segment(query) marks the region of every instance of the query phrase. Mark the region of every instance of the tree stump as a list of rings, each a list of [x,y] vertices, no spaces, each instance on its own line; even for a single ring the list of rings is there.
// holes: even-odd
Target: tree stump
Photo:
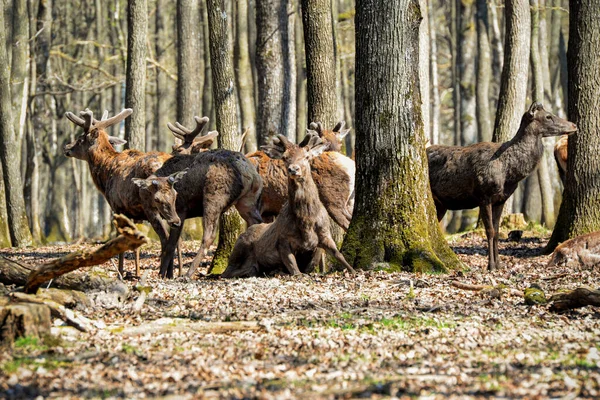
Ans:
[[[0,343],[4,346],[12,347],[12,343],[19,337],[36,337],[40,338],[49,333],[51,326],[50,308],[42,304],[23,303],[21,304],[12,304],[4,306],[0,308]]]

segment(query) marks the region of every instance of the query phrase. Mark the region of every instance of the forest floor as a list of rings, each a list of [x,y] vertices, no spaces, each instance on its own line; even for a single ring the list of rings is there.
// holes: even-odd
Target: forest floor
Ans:
[[[143,271],[151,270],[147,284],[153,288],[139,314],[132,311],[138,291],[122,302],[98,301],[80,313],[95,321],[98,328],[94,333],[80,333],[55,321],[54,336],[43,341],[27,338],[18,340],[12,352],[0,355],[0,398],[70,397],[125,398],[161,397],[182,398],[372,398],[425,396],[429,398],[502,397],[600,397],[600,309],[589,307],[561,314],[553,313],[545,305],[527,306],[520,294],[532,284],[539,284],[549,296],[559,290],[583,286],[599,287],[600,269],[588,270],[545,269],[550,256],[538,255],[548,239],[525,235],[521,243],[500,242],[502,270],[485,273],[487,248],[480,234],[473,233],[449,238],[453,248],[470,271],[435,275],[365,271],[352,277],[339,273],[294,278],[287,276],[233,280],[202,278],[191,281],[157,279],[157,243],[142,248]],[[3,249],[0,254],[14,259],[30,261],[57,257],[90,244],[26,249]],[[452,287],[452,280],[468,284],[507,285],[500,297]],[[186,270],[199,243],[184,242]],[[93,268],[115,277],[115,262]],[[131,271],[134,262],[128,260],[125,267]]]

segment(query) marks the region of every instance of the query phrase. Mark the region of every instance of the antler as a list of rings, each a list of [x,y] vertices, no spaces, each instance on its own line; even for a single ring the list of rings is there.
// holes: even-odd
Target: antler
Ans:
[[[343,121],[338,122],[335,126],[332,131],[335,132],[339,132],[343,129],[345,125],[345,121],[341,120]]]
[[[175,126],[170,123],[167,123],[167,127],[171,130],[174,136],[184,142],[183,144],[191,145],[196,137],[206,128],[210,118],[206,117],[201,118],[197,116],[194,116],[194,120],[196,121],[196,126],[194,130],[189,130],[191,129],[185,127],[178,122],[175,122]]]

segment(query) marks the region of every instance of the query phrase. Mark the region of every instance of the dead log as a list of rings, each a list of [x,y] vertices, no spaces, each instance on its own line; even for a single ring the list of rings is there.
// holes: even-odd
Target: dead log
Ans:
[[[54,317],[59,318],[69,325],[83,332],[88,332],[93,330],[91,323],[85,318],[79,315],[72,310],[67,309],[63,306],[51,300],[40,298],[34,295],[17,292],[10,293],[11,300],[18,302],[29,304],[39,304],[47,306]]]
[[[85,250],[72,253],[58,259],[48,262],[33,270],[29,275],[25,284],[25,293],[34,293],[42,285],[50,280],[80,268],[97,265],[105,262],[114,256],[129,250],[133,250],[146,243],[147,239],[145,235],[137,230],[136,226],[126,217],[120,214],[115,214],[113,222],[115,225],[119,234],[116,238],[112,239],[100,247],[94,250]]]
[[[91,307],[91,302],[83,292],[75,290],[66,290],[54,288],[45,289],[41,288],[37,290],[36,296],[39,298],[53,301],[70,309]]]
[[[598,307],[600,304],[600,289],[594,290],[589,288],[581,287],[568,292],[554,294],[550,299],[551,304],[550,311],[562,311],[584,307],[589,305]]]
[[[27,336],[41,338],[50,332],[51,325],[50,308],[43,304],[36,304],[27,303],[23,304],[10,304],[0,307],[0,345],[10,347],[16,338]]]

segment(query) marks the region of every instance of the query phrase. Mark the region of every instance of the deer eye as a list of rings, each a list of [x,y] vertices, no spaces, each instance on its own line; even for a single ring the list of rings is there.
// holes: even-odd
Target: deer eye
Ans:
[[[552,116],[551,115],[547,115],[546,118],[548,120],[552,120]]]

